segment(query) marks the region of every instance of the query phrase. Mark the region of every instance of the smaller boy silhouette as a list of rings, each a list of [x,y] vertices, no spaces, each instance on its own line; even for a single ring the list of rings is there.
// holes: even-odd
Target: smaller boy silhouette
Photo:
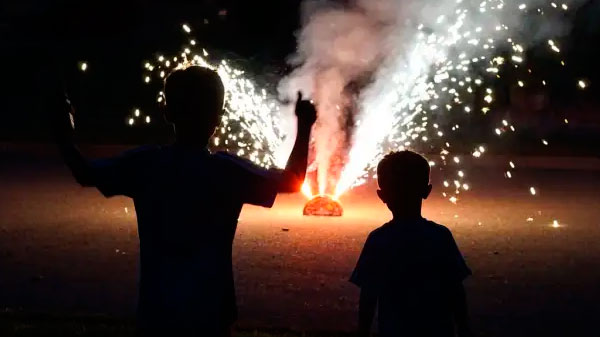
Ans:
[[[438,337],[470,335],[467,319],[465,292],[462,281],[471,274],[448,228],[425,219],[421,215],[422,200],[429,196],[432,186],[429,181],[430,169],[427,159],[409,150],[387,154],[378,165],[377,172],[379,189],[377,193],[393,214],[393,219],[369,234],[350,281],[361,288],[359,308],[359,336],[369,336],[376,307],[378,308],[378,323],[380,336],[425,336]]]

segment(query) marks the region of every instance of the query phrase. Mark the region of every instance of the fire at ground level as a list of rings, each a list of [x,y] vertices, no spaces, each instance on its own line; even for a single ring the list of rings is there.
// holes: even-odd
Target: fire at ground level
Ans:
[[[519,169],[510,181],[503,177],[501,167],[472,168],[468,172],[472,188],[455,206],[439,195],[439,187],[425,204],[425,216],[450,227],[474,274],[466,283],[474,329],[482,336],[596,336],[596,319],[600,313],[600,271],[597,267],[600,256],[599,170],[570,170]],[[100,313],[118,317],[132,317],[135,306],[138,249],[135,217],[132,202],[125,198],[103,199],[97,191],[78,187],[58,159],[31,160],[25,157],[14,157],[0,167],[0,271],[0,305],[5,309],[39,312],[90,314]],[[272,210],[247,206],[242,213],[234,245],[234,261],[240,318],[239,326],[245,328],[287,328],[295,330],[351,331],[355,326],[358,290],[347,281],[368,232],[388,219],[390,214],[377,199],[372,185],[354,190],[340,197],[345,208],[343,217],[303,217],[302,208],[307,199],[300,194],[279,196]],[[534,184],[538,187],[538,194],[531,197],[527,187]],[[439,186],[440,178],[434,169],[434,183]]]
[[[314,216],[343,216],[343,209],[341,203],[333,197],[326,195],[318,195],[313,197],[308,201],[306,203],[303,209],[303,215]]]

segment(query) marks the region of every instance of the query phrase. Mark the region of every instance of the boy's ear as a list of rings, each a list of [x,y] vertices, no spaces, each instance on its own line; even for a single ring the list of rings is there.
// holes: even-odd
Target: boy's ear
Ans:
[[[380,189],[379,189],[376,191],[379,198],[383,203],[387,203],[387,199],[385,193],[385,192]]]
[[[427,199],[430,194],[432,190],[432,184],[428,184],[428,185],[425,190],[424,192],[423,199]]]

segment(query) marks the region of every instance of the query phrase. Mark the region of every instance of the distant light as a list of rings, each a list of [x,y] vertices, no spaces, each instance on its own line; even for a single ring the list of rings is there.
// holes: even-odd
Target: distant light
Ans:
[[[80,62],[79,67],[79,69],[83,72],[85,72],[87,70],[88,66],[89,65],[85,62]]]
[[[582,89],[585,89],[587,87],[587,83],[583,80],[579,80],[578,82],[578,86]]]
[[[548,141],[544,139],[542,139],[542,143],[547,146],[548,145]]]
[[[526,8],[526,4],[521,4],[517,7],[521,10],[524,10]]]
[[[134,122],[135,122],[133,118],[129,118],[128,123],[130,126],[134,124]]]
[[[150,116],[147,116],[145,117],[145,121],[148,125],[151,121],[151,120]]]
[[[528,222],[532,222],[535,220],[533,219],[535,218],[529,217],[525,220]]]
[[[147,76],[144,78],[144,82],[147,83],[149,83],[151,79],[149,78],[151,77]]]
[[[562,225],[559,224],[558,220],[554,219],[556,220],[553,220],[553,222],[551,226],[554,228],[558,228]]]
[[[535,188],[534,187],[530,187],[530,191],[531,195],[536,195],[536,193],[537,193]]]
[[[191,28],[186,24],[183,24],[182,26],[183,30],[187,33],[190,33],[191,32]]]
[[[524,82],[519,80],[517,83],[518,83],[519,87],[523,87],[524,86]]]

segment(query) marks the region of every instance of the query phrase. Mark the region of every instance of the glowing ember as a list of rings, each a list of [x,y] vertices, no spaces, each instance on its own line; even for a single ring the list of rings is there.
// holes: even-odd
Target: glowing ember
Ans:
[[[339,202],[335,200],[331,197],[326,195],[319,195],[308,201],[304,207],[303,211],[303,215],[314,216],[342,216],[343,212],[342,206]]]

